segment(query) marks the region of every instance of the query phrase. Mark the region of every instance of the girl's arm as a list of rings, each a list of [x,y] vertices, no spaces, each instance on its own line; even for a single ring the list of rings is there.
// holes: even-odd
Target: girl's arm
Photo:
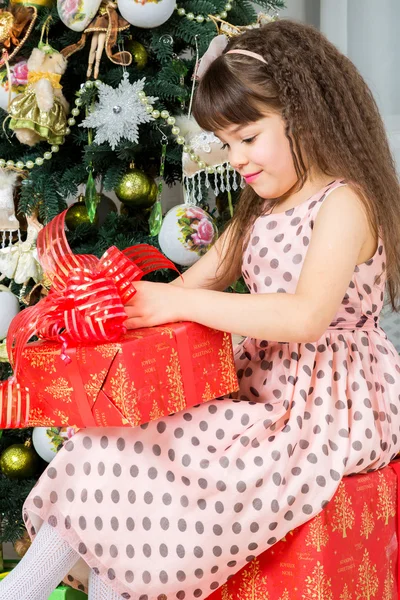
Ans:
[[[345,294],[364,245],[370,238],[369,225],[361,202],[356,194],[348,187],[342,187],[332,192],[322,206],[316,220],[311,241],[295,294],[230,294],[204,289],[181,288],[146,282],[138,282],[138,295],[133,298],[132,305],[126,307],[128,317],[127,326],[133,328],[151,326],[172,321],[185,320],[194,321],[215,329],[266,340],[288,342],[315,341],[321,337],[333,319]]]
[[[228,227],[223,234],[206,254],[180,277],[171,282],[171,285],[187,288],[205,288],[211,290],[223,291],[236,281],[240,276],[240,268],[238,268],[237,276],[232,281],[224,276],[220,281],[216,278],[218,266],[225,255],[230,242],[230,228]],[[222,271],[218,271],[219,276]]]

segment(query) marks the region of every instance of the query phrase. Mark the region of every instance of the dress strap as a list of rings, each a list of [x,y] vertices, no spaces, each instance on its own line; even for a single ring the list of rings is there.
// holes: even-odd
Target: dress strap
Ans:
[[[340,179],[338,179],[333,181],[324,188],[312,203],[312,204],[308,207],[312,209],[309,214],[313,221],[313,223],[323,203],[326,199],[335,189],[348,185],[347,181]]]
[[[329,195],[331,192],[340,187],[346,186],[348,185],[347,181],[340,179],[336,179],[338,180],[335,180],[326,187],[321,197],[320,202],[324,201]]]

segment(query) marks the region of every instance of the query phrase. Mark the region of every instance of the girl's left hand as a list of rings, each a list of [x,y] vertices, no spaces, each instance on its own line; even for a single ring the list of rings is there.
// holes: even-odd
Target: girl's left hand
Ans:
[[[128,329],[132,329],[155,326],[163,324],[185,320],[184,314],[184,298],[186,290],[184,288],[168,284],[143,281],[133,283],[137,292],[128,304],[124,306],[127,317],[125,325]]]

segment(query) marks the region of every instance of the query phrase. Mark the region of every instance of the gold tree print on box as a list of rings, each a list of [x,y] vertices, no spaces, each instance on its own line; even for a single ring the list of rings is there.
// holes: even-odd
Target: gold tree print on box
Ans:
[[[161,410],[159,404],[159,398],[154,398],[151,411],[150,414],[150,420],[156,420],[164,416],[164,414]],[[154,394],[156,390],[154,386],[152,386],[150,390],[150,394]]]
[[[22,355],[23,359],[28,360],[31,366],[47,373],[56,373],[55,359],[60,352],[55,351],[53,347],[51,348],[43,347],[45,348],[38,347],[34,347],[24,351]]]
[[[356,600],[370,600],[376,596],[378,590],[379,584],[377,573],[376,565],[372,564],[370,559],[368,550],[366,548],[364,551],[363,559],[358,569],[359,573],[356,589]]]
[[[212,396],[210,385],[208,381],[205,386],[205,388],[202,397],[203,400],[207,400],[213,397]]]
[[[321,514],[318,514],[309,524],[309,529],[308,534],[305,541],[307,546],[312,546],[316,548],[317,552],[320,552],[322,547],[326,546],[329,539],[328,528],[326,524],[324,524]]]
[[[373,512],[369,510],[367,502],[364,504],[361,516],[361,528],[360,532],[362,536],[363,536],[367,539],[372,532],[375,525]]]
[[[51,417],[45,416],[41,408],[32,408],[29,414],[29,418],[28,422],[26,426],[29,427],[37,427],[35,426],[48,427],[53,426],[55,422]]]
[[[129,421],[131,425],[135,426],[139,424],[141,419],[141,413],[137,406],[137,392],[133,381],[128,377],[126,367],[120,363],[116,370],[115,377],[111,377],[111,396],[113,401],[117,407]]]
[[[66,403],[71,403],[72,399],[71,395],[73,391],[73,388],[69,386],[69,381],[62,377],[60,377],[55,380],[53,380],[51,385],[50,385],[45,388],[45,392],[51,394],[55,399],[60,400]]]
[[[323,565],[318,561],[311,575],[307,576],[305,581],[306,585],[305,591],[302,595],[302,600],[334,600],[334,599],[331,587],[331,579],[325,575]]]
[[[68,426],[70,419],[70,415],[68,415],[62,411],[58,409],[57,409],[53,411],[53,414],[60,419],[62,425],[64,426]]]
[[[339,600],[352,600],[352,594],[349,592],[347,584],[345,584],[345,585],[342,592],[339,597]]]
[[[387,574],[384,583],[384,589],[383,593],[382,600],[392,600],[394,596],[393,592],[394,592],[395,581],[394,578],[392,568],[392,561],[389,561],[389,566]]]
[[[223,388],[235,386],[237,387],[237,380],[236,369],[233,362],[231,358],[231,348],[232,348],[230,335],[224,332],[222,348],[218,352],[220,363],[220,368],[222,376],[221,385],[223,385]]]
[[[396,504],[393,491],[389,486],[385,477],[382,473],[378,473],[379,478],[378,491],[378,499],[377,514],[377,518],[383,520],[385,525],[388,525],[389,517],[394,517],[396,513],[395,508]]]
[[[258,558],[254,558],[243,572],[241,580],[241,585],[239,589],[238,597],[241,600],[269,600],[269,595],[266,586],[267,584],[266,577],[262,575]]]
[[[290,600],[289,593],[287,589],[285,589],[282,596],[278,599],[281,600]]]
[[[228,590],[228,585],[226,582],[221,588],[221,600],[233,600],[233,596]]]
[[[169,396],[168,409],[170,413],[182,411],[185,407],[185,398],[184,389],[178,353],[176,350],[172,349],[169,365],[166,368],[166,372],[168,376],[168,386]]]
[[[107,374],[108,369],[104,369],[99,373],[90,373],[90,381],[84,384],[85,390],[89,399],[93,402],[95,401]]]
[[[341,531],[343,538],[347,537],[347,529],[352,529],[355,519],[355,513],[352,506],[351,496],[345,492],[346,490],[342,480],[334,497],[335,509],[332,521],[332,531]]]

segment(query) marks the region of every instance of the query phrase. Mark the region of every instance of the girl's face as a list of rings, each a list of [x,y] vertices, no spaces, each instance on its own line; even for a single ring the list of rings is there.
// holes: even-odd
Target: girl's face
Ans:
[[[262,199],[278,198],[291,189],[297,183],[297,178],[290,149],[289,142],[285,134],[285,124],[281,116],[275,113],[271,113],[257,121],[244,125],[231,125],[224,129],[218,130],[215,133],[228,149],[229,160],[233,168],[241,174],[245,180]]]

